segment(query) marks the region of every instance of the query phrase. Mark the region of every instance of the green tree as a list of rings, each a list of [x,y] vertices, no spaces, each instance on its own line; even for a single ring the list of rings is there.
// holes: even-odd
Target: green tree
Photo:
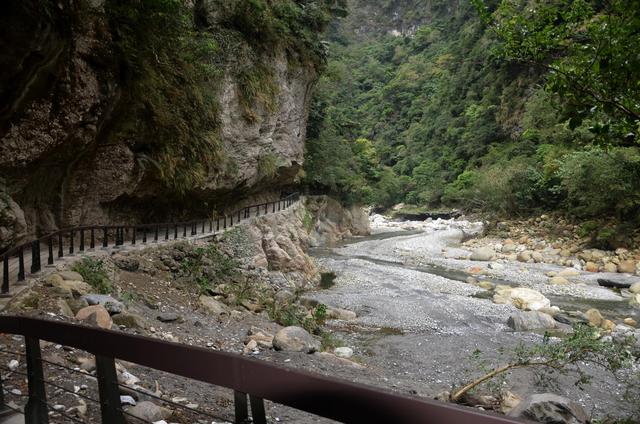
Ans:
[[[571,128],[576,128],[585,120],[591,121],[590,129],[602,142],[619,145],[637,145],[640,141],[640,14],[640,0],[607,0],[603,1],[575,0],[570,1],[558,0],[544,1],[502,0],[492,14],[484,0],[472,0],[484,18],[503,43],[501,53],[505,58],[522,63],[534,63],[548,71],[546,89],[562,98],[562,112],[569,122]]]

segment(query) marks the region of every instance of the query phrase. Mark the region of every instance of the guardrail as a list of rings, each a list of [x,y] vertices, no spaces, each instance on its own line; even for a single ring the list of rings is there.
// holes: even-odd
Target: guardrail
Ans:
[[[146,224],[98,225],[82,226],[64,229],[39,238],[12,248],[2,255],[3,266],[1,294],[9,293],[10,281],[24,281],[27,274],[27,268],[32,275],[40,271],[45,260],[48,265],[53,265],[55,261],[64,257],[66,251],[68,255],[73,255],[77,252],[82,253],[87,249],[118,247],[129,243],[133,245],[140,243],[146,244],[150,239],[154,242],[173,240],[195,236],[199,234],[214,234],[232,227],[242,221],[254,217],[274,213],[288,208],[300,199],[298,192],[276,201],[248,206],[223,216],[182,222]]]
[[[51,383],[44,378],[43,363],[40,340],[87,351],[96,356],[96,376],[99,398],[95,400],[86,395],[82,396],[99,404],[102,424],[124,424],[126,418],[128,422],[146,422],[129,414],[120,405],[120,390],[123,386],[117,382],[115,358],[179,376],[231,389],[234,394],[234,424],[249,423],[249,408],[253,424],[267,424],[264,400],[266,400],[344,423],[375,423],[414,424],[422,423],[475,424],[511,424],[523,421],[456,405],[405,396],[355,383],[288,368],[234,354],[75,324],[22,317],[2,316],[0,320],[0,332],[24,336],[25,340],[28,386],[28,401],[24,411],[26,424],[47,424],[48,420],[47,386],[73,393],[72,389]],[[156,398],[162,402],[201,413],[197,410],[180,405],[166,399]],[[65,417],[73,422],[83,422],[72,417]],[[202,413],[210,418],[212,414]]]

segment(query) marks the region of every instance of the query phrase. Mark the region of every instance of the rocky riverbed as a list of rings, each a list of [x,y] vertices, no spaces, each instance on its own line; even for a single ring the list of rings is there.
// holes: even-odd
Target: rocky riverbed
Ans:
[[[356,311],[358,318],[348,323],[337,323],[335,329],[369,367],[394,372],[390,380],[392,387],[411,387],[424,396],[437,396],[477,374],[480,366],[470,358],[479,352],[490,363],[497,365],[507,359],[504,353],[520,344],[528,346],[542,342],[544,330],[552,330],[560,334],[571,331],[570,324],[580,321],[589,322],[605,337],[620,331],[634,332],[639,310],[634,304],[632,292],[600,287],[597,278],[608,278],[631,285],[640,280],[634,275],[593,273],[582,269],[587,261],[573,256],[570,264],[557,252],[544,252],[544,258],[563,258],[561,264],[552,260],[518,260],[518,254],[527,250],[524,240],[502,254],[501,249],[511,243],[481,236],[482,224],[462,220],[410,222],[394,222],[375,215],[371,219],[373,235],[332,249],[320,249],[314,252],[320,264],[338,274],[334,286],[313,295],[316,301]],[[508,376],[501,388],[520,398],[550,390],[578,402],[594,417],[627,417],[634,413],[637,406],[622,399],[628,386],[603,370],[592,366],[589,370],[595,383],[579,391],[569,376],[559,376],[556,388],[542,387],[531,371],[519,370]],[[522,311],[529,309],[537,310],[533,320]]]
[[[571,331],[571,322],[588,322],[604,339],[634,332],[639,313],[629,296],[634,286],[624,292],[599,286],[596,276],[573,267],[566,284],[550,284],[549,272],[568,274],[566,265],[515,261],[497,251],[495,239],[482,237],[482,225],[460,219],[397,223],[376,215],[371,218],[372,235],[352,237],[369,231],[362,215],[353,211],[342,212],[329,200],[314,199],[281,215],[265,217],[214,240],[172,244],[140,250],[130,249],[99,257],[111,287],[96,286],[95,275],[67,271],[71,263],[29,282],[29,288],[11,300],[4,312],[93,325],[216,350],[232,352],[279,364],[364,383],[423,398],[447,398],[445,393],[472,380],[485,368],[504,363],[513,347],[541,343],[545,329],[562,338]],[[208,423],[213,421],[191,411],[196,409],[226,421],[231,421],[232,392],[120,361],[118,362],[123,408],[131,414],[140,414],[153,422]],[[576,402],[570,409],[582,408],[585,414],[597,418],[625,418],[637,413],[637,403],[625,399],[629,385],[624,380],[634,369],[626,369],[616,377],[598,367],[585,367],[596,383],[577,389],[571,376],[560,376],[552,387],[529,369],[515,370],[504,379],[478,389],[468,404],[506,413],[518,403],[527,405],[532,394],[551,392]],[[95,364],[86,352],[45,343],[43,347],[48,379],[73,393],[58,389],[50,394],[54,422],[68,422],[63,413],[92,423],[100,411],[81,396],[95,394]],[[3,375],[6,399],[19,410],[25,399],[24,360],[16,353],[24,350],[22,338],[0,335],[1,360],[11,371]],[[276,404],[266,403],[269,422],[312,423],[329,422]],[[476,249],[492,248],[491,257],[480,261]],[[636,276],[616,274],[631,284]],[[110,291],[108,297],[95,292],[97,287]]]

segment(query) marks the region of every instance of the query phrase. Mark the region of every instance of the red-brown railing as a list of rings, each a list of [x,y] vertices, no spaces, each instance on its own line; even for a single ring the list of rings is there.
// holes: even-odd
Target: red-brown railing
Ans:
[[[40,345],[40,340],[84,350],[96,356],[97,376],[101,419],[102,423],[121,424],[132,418],[121,408],[115,362],[115,358],[172,374],[234,390],[235,424],[248,423],[250,405],[251,419],[254,424],[265,424],[267,420],[264,404],[266,400],[344,423],[427,424],[509,424],[525,422],[515,419],[484,412],[479,410],[430,400],[411,397],[351,382],[283,367],[239,355],[80,325],[22,317],[2,316],[0,320],[0,332],[25,336],[29,398],[24,412],[26,424],[46,424],[48,420],[48,408]],[[57,386],[60,391],[65,387]],[[0,395],[4,392],[0,386]]]

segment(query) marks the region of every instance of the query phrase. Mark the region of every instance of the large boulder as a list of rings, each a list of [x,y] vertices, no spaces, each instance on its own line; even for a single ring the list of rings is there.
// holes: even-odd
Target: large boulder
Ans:
[[[550,308],[550,301],[543,295],[539,292],[530,288],[520,287],[513,288],[508,286],[498,286],[495,290],[495,294],[493,300],[495,303],[506,304],[510,303],[519,309],[524,310],[530,310],[534,311],[543,308]]]
[[[517,312],[511,315],[506,324],[515,331],[525,331],[541,329],[550,329],[557,328],[557,323],[551,315],[536,311],[525,311],[521,312]]]
[[[311,353],[312,353],[320,349],[320,343],[310,335],[307,331],[300,327],[294,326],[290,326],[282,329],[275,334],[273,342],[273,345],[276,350]]]
[[[549,393],[542,394],[534,394],[525,399],[521,402],[506,415],[521,418],[532,420],[536,422],[560,424],[585,424],[589,422],[589,418],[583,408],[576,403],[564,397]]]
[[[90,323],[102,328],[109,329],[111,328],[113,323],[111,318],[107,310],[103,306],[99,305],[92,305],[84,308],[79,311],[76,315],[76,319]]]
[[[200,309],[204,311],[205,313],[216,316],[227,314],[229,314],[229,310],[227,306],[221,302],[210,296],[201,295],[199,299]]]
[[[490,261],[496,256],[495,252],[492,248],[486,247],[481,247],[474,250],[470,256],[470,260],[475,261]]]

